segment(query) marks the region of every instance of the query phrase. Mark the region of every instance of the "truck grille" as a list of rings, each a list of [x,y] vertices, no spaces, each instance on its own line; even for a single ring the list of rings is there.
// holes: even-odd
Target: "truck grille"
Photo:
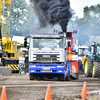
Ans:
[[[53,57],[48,58],[44,58],[40,57],[42,58],[36,58],[36,60],[41,61],[57,61],[57,58],[51,58]]]
[[[39,62],[40,61],[44,62],[44,61],[49,62],[60,61],[56,59],[60,57],[57,57],[57,54],[49,55],[51,54],[41,54],[43,55],[39,54],[35,54],[36,56],[32,58],[36,58],[36,60],[33,60]]]

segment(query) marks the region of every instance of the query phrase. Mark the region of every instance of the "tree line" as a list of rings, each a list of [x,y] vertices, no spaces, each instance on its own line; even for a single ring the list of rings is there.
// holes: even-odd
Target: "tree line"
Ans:
[[[93,5],[90,7],[86,6],[86,8],[85,6],[83,12],[83,16],[82,18],[78,18],[75,14],[73,10],[72,13],[73,11],[73,17],[69,23],[69,27],[68,25],[69,30],[72,30],[72,28],[75,29],[77,29],[77,33],[78,32],[75,36],[74,34],[75,38],[77,38],[79,40],[79,44],[82,44],[82,42],[85,44],[90,45],[95,41],[99,42],[100,38],[100,27],[99,29],[100,25],[100,4],[96,4],[98,5]]]

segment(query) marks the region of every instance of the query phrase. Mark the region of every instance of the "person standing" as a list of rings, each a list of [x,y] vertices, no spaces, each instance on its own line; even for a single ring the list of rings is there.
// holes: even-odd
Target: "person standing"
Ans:
[[[20,58],[19,56],[19,62],[18,67],[20,72],[20,67],[24,67],[25,59],[25,58],[22,53]]]

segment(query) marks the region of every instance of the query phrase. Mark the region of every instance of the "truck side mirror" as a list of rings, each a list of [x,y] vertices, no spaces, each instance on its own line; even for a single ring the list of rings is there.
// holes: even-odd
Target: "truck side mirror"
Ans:
[[[91,46],[89,46],[89,52],[91,52]]]
[[[27,37],[25,37],[24,40],[24,47],[27,47]]]

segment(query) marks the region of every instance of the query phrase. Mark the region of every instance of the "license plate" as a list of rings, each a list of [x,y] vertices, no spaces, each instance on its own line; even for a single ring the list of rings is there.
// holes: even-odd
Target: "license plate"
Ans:
[[[44,68],[41,70],[46,71],[50,71],[50,68]]]
[[[50,55],[43,55],[43,57],[50,57]]]
[[[41,65],[41,67],[47,67],[45,65]]]
[[[46,70],[41,70],[41,72],[52,72],[52,70],[44,71]]]

